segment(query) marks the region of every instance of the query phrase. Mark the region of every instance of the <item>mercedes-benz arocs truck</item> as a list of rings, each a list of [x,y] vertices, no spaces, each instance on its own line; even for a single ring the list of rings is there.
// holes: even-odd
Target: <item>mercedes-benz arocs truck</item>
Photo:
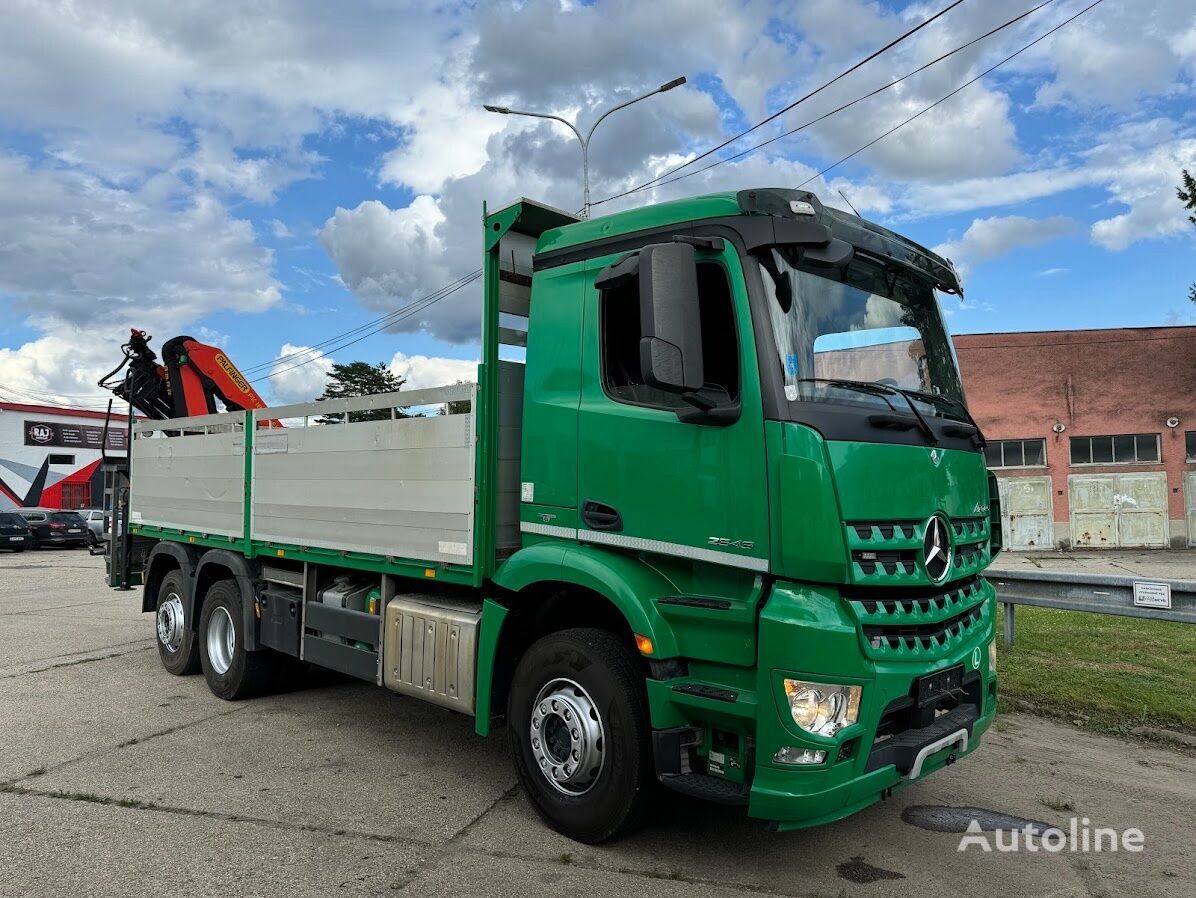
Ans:
[[[981,575],[1000,547],[999,508],[938,299],[961,290],[951,262],[879,226],[823,205],[809,192],[762,188],[668,202],[585,221],[526,199],[485,216],[482,356],[476,384],[132,424],[130,484],[114,517],[110,585],[144,585],[142,609],[153,614],[161,662],[173,675],[202,671],[215,695],[233,700],[266,690],[305,661],[473,716],[479,737],[504,728],[526,797],[550,826],[578,840],[599,843],[628,829],[659,785],[734,806],[783,830],[820,824],[850,815],[973,752],[996,712],[994,590]]]

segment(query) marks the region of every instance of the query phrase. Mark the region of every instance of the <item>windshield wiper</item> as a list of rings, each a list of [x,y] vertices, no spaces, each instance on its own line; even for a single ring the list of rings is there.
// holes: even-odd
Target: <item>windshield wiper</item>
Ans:
[[[927,401],[933,404],[945,404],[949,407],[957,410],[963,416],[964,420],[974,431],[973,436],[979,449],[984,449],[988,443],[982,431],[967,407],[962,401],[950,396],[914,390],[903,389],[902,392]]]
[[[896,407],[887,400],[889,396],[900,395],[905,401],[915,419],[920,430],[931,445],[938,445],[938,437],[924,417],[918,410],[909,395],[902,389],[877,382],[868,382],[845,379],[801,378],[798,382],[822,383],[843,388],[854,389],[860,392],[884,398],[891,409],[896,412]]]

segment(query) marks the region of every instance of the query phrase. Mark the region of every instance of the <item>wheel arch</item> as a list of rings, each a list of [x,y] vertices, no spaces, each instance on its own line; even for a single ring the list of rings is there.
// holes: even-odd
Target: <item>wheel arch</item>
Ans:
[[[657,611],[654,599],[677,592],[674,584],[642,560],[595,546],[543,543],[516,552],[496,573],[494,581],[504,592],[493,599],[504,610],[494,629],[483,637],[491,647],[484,658],[481,654],[478,675],[479,710],[474,727],[484,736],[494,723],[502,723],[513,671],[525,651],[538,639],[552,632],[575,627],[598,627],[615,633],[635,650],[635,635],[650,638],[654,651],[644,661],[664,660],[678,656],[675,637],[669,624]]]
[[[198,557],[198,551],[174,542],[160,541],[151,550],[145,564],[146,572],[142,600],[142,612],[152,612],[156,610],[157,597],[163,580],[171,571],[180,570],[183,576],[183,601],[187,620],[191,619],[190,614],[194,583],[195,567]]]
[[[257,578],[257,565],[241,555],[224,549],[215,549],[204,552],[195,569],[195,583],[191,599],[185,610],[196,627],[202,610],[203,597],[212,584],[225,579],[233,579],[237,583],[242,603],[243,629],[246,651],[258,650],[255,605],[254,582]]]

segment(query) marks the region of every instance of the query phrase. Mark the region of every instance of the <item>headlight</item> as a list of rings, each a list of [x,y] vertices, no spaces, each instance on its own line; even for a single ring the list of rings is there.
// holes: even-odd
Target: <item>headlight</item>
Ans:
[[[784,687],[794,722],[803,730],[812,734],[829,737],[858,720],[862,688],[858,686],[849,686],[784,679]]]
[[[989,669],[991,674],[995,675],[997,671],[997,642],[995,638],[990,642],[988,651],[989,659]]]

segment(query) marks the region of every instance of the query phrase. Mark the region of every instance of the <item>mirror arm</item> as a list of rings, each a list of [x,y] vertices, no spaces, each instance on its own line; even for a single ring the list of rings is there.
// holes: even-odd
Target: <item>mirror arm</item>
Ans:
[[[674,235],[672,239],[674,243],[683,243],[691,245],[698,249],[703,249],[715,252],[721,252],[725,246],[725,240],[720,237],[706,237],[683,235]]]
[[[740,417],[742,407],[740,401],[729,404],[716,406],[706,410],[696,409],[681,409],[676,412],[678,419],[683,423],[714,426],[728,426],[738,421]]]

